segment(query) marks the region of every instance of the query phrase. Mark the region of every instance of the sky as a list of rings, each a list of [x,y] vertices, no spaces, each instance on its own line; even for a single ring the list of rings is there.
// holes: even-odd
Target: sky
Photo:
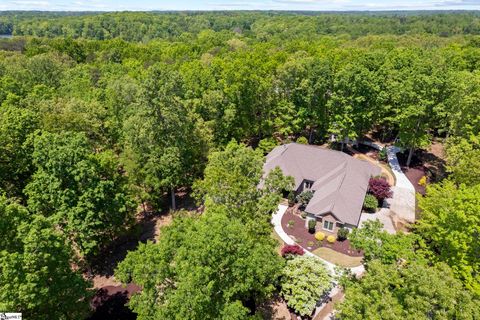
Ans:
[[[83,0],[0,0],[0,10],[33,10],[56,11],[126,11],[175,10],[305,10],[334,11],[383,10],[480,10],[480,0],[373,0],[362,1],[358,0],[206,0],[202,1],[196,0]]]

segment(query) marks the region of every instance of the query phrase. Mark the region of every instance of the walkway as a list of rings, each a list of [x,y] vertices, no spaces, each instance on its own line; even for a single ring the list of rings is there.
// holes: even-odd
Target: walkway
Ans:
[[[390,210],[400,219],[410,223],[415,223],[415,188],[402,171],[396,155],[400,150],[398,147],[392,146],[387,147],[387,152],[389,164],[396,178],[396,185],[392,189],[394,195],[390,205]]]
[[[395,186],[392,187],[393,194],[393,198],[387,200],[387,208],[383,208],[377,213],[373,215],[367,214],[362,214],[361,221],[377,218],[383,223],[387,232],[392,233],[392,229],[399,229],[394,227],[398,222],[403,223],[415,223],[415,188],[403,172],[400,165],[396,154],[400,152],[400,148],[393,146],[387,146],[387,152],[388,162],[395,176],[396,182]],[[385,146],[369,141],[361,141],[360,143],[367,145],[378,150],[380,150]]]

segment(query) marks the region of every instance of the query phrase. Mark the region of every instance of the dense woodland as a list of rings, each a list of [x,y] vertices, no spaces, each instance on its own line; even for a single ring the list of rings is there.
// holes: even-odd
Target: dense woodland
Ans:
[[[123,13],[93,14],[6,12],[0,14],[0,33],[16,35],[9,39],[0,39],[0,230],[4,239],[0,244],[0,310],[20,311],[28,319],[80,319],[89,315],[90,279],[82,276],[101,250],[121,235],[135,231],[135,214],[147,204],[159,211],[175,206],[175,190],[190,190],[204,210],[202,215],[176,211],[173,225],[164,228],[159,242],[142,244],[118,265],[115,276],[124,283],[135,282],[143,291],[133,297],[129,305],[140,319],[235,319],[258,318],[257,307],[279,289],[286,262],[276,254],[269,218],[291,181],[275,171],[269,176],[262,190],[256,189],[262,176],[263,155],[276,145],[303,137],[313,144],[323,144],[332,136],[354,140],[370,133],[405,148],[410,159],[416,150],[427,148],[434,139],[446,142],[447,174],[428,187],[426,196],[417,198],[421,218],[408,235],[390,236],[374,224],[353,234],[352,241],[365,251],[367,275],[359,280],[344,276],[345,302],[339,306],[339,319],[480,319],[480,35],[479,13],[441,13],[337,14],[257,12],[190,13]]]

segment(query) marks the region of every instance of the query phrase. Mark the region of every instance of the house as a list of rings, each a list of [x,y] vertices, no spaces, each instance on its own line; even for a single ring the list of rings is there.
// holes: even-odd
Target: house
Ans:
[[[368,187],[369,179],[373,176],[378,176],[381,172],[380,168],[368,162],[356,159],[342,152],[326,149],[320,147],[293,143],[275,147],[267,156],[264,170],[265,174],[278,166],[285,175],[292,176],[295,181],[295,191],[297,195],[305,190],[310,190],[315,193],[305,209],[308,219],[317,219],[317,229],[319,224],[327,232],[336,233],[339,228],[344,227],[351,229],[359,225],[364,200]]]

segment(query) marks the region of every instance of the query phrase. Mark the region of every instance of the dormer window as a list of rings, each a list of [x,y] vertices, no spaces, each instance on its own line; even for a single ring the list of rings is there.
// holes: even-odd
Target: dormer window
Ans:
[[[313,181],[308,180],[304,180],[304,189],[311,189],[313,185]]]

